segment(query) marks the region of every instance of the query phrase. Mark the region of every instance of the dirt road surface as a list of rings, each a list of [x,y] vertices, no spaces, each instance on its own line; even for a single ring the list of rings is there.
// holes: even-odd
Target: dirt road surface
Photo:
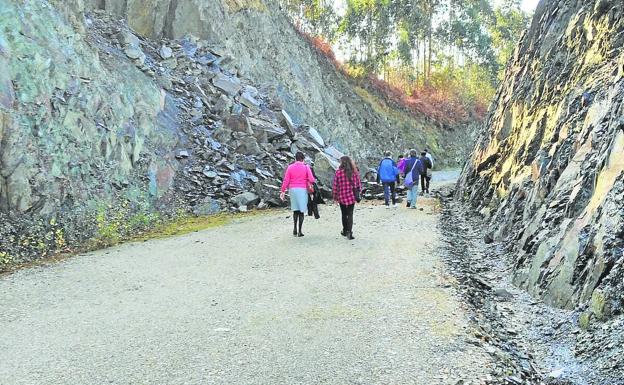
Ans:
[[[423,210],[387,209],[378,205],[361,205],[356,209],[353,242],[340,236],[340,218],[337,206],[322,206],[320,220],[305,218],[303,239],[291,236],[291,213],[283,211],[237,220],[225,226],[174,238],[130,244],[75,257],[51,266],[25,269],[0,279],[0,385],[170,384],[304,384],[455,385],[463,378],[468,385],[487,375],[489,358],[465,340],[470,333],[468,317],[439,256],[440,238],[436,202],[432,197],[419,200]]]

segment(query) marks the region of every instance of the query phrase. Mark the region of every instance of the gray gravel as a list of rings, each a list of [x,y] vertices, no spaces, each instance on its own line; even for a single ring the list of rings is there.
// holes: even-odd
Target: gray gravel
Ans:
[[[420,199],[424,211],[361,206],[355,212],[355,241],[348,241],[340,236],[339,213],[335,206],[322,207],[322,220],[305,219],[305,238],[292,238],[290,213],[284,212],[240,220],[222,227],[175,238],[126,245],[72,258],[54,266],[26,269],[0,279],[0,383],[4,385],[37,384],[347,384],[456,384],[460,378],[474,384],[486,374],[490,359],[464,340],[469,331],[467,318],[436,251],[440,242],[433,199]]]

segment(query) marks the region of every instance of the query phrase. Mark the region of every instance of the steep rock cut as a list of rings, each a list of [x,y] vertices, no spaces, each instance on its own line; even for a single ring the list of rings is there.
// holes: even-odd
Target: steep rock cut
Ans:
[[[315,160],[320,175],[330,175],[340,153],[311,128],[295,125],[278,102],[223,67],[225,57],[198,38],[149,40],[139,38],[122,22],[111,18],[104,12],[75,16],[80,8],[71,3],[52,6],[49,2],[0,0],[0,106],[0,269],[68,248],[108,245],[147,229],[163,221],[186,213],[207,214],[284,204],[277,199],[281,174],[299,149]]]
[[[467,141],[457,144],[456,136],[465,136],[473,127],[444,127],[425,118],[409,117],[399,111],[388,111],[358,95],[348,81],[326,59],[322,57],[297,33],[274,0],[70,0],[81,4],[87,9],[102,9],[125,18],[130,26],[141,35],[153,38],[181,38],[189,34],[204,39],[228,55],[225,67],[269,91],[274,98],[280,100],[296,124],[307,124],[315,128],[331,143],[341,150],[362,159],[379,156],[385,149],[402,150],[415,147],[429,146],[438,156],[442,165],[458,166],[469,150]]]
[[[624,297],[624,11],[618,1],[541,1],[531,26],[517,48],[471,157],[464,168],[457,197],[471,202],[490,224],[492,239],[506,242],[516,261],[515,282],[552,305],[568,308],[589,303],[589,316],[600,318],[621,312]]]
[[[301,150],[314,160],[317,173],[327,185],[342,149],[359,158],[362,171],[366,170],[366,156],[378,156],[382,150],[429,146],[442,164],[456,164],[464,152],[465,141],[456,146],[452,141],[467,128],[442,128],[425,118],[417,119],[364,100],[332,64],[322,57],[296,32],[272,0],[48,0],[0,0],[0,269],[63,250],[112,244],[183,213],[208,214],[282,205],[277,198],[281,175],[296,151]]]
[[[42,255],[51,248],[63,248],[69,242],[81,240],[83,231],[89,234],[96,223],[99,210],[107,207],[113,196],[123,195],[139,201],[150,194],[144,183],[150,169],[155,174],[171,168],[172,157],[167,156],[179,141],[179,135],[161,124],[164,104],[163,94],[149,78],[128,61],[114,59],[104,62],[86,42],[84,36],[65,23],[65,19],[46,2],[17,2],[0,0],[0,91],[0,265],[22,259],[22,254]],[[158,195],[167,190],[170,182],[162,178],[160,184],[153,184],[153,192]]]

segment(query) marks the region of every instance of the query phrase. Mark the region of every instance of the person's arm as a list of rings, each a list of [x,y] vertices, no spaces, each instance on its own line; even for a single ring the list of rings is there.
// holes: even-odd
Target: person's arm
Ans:
[[[287,189],[289,185],[291,177],[291,171],[290,167],[288,167],[285,172],[281,188],[281,192],[284,193]]]
[[[286,189],[287,189],[290,183],[291,176],[290,175],[290,167],[288,167],[285,172],[284,178],[282,184],[280,194],[280,198],[282,201],[285,200]]]

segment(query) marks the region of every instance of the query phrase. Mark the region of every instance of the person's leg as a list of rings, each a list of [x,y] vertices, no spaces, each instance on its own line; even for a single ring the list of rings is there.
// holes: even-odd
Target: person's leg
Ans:
[[[350,239],[354,239],[353,234],[353,216],[355,204],[351,204],[346,207],[348,217],[347,220],[347,238]]]
[[[385,205],[388,206],[389,206],[390,185],[390,184],[386,182],[383,182],[384,195]]]
[[[428,176],[426,179],[426,184],[427,182],[426,188],[426,192],[429,193],[430,182],[432,178]]]
[[[341,214],[342,224],[342,228],[341,235],[346,236],[347,234],[347,206],[340,204]]]
[[[393,182],[389,184],[392,200],[392,204],[395,205],[396,205],[396,186],[395,182]]]
[[[297,236],[297,227],[299,215],[300,212],[298,211],[293,211],[293,222],[294,224],[293,235]]]
[[[407,189],[407,200],[406,207],[410,207],[412,199],[412,189],[411,187]]]
[[[416,209],[418,193],[418,185],[414,185],[412,189],[412,199],[411,208]]]
[[[423,194],[425,191],[426,185],[425,180],[426,182],[426,175],[422,174],[421,173],[420,178],[421,186]]]
[[[317,203],[313,203],[312,206],[312,211],[314,215],[315,219],[319,219],[320,217],[320,215],[318,205]]]
[[[305,216],[303,212],[299,212],[299,216],[298,231],[298,236],[301,237],[305,235],[302,232],[302,227]]]

